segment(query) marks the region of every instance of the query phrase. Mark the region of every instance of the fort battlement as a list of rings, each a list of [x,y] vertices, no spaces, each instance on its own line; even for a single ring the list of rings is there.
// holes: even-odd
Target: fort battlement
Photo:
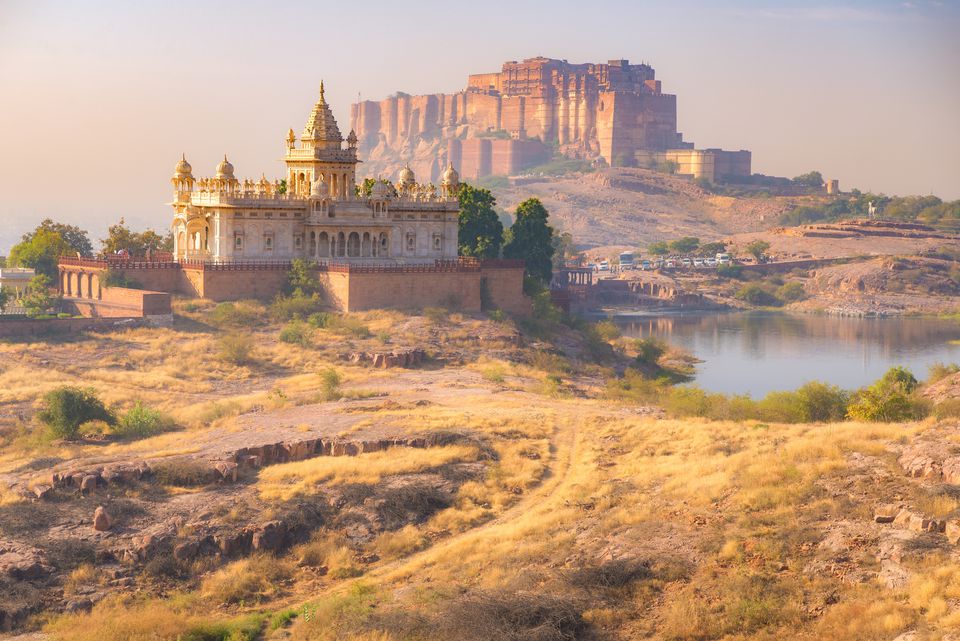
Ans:
[[[357,136],[359,150],[367,156],[370,169],[390,173],[399,164],[408,163],[420,174],[436,178],[450,162],[460,169],[462,177],[473,180],[488,175],[513,175],[523,169],[547,161],[555,151],[569,157],[603,160],[612,165],[637,165],[639,152],[658,154],[694,149],[677,129],[677,96],[664,92],[652,66],[621,60],[579,64],[543,57],[505,62],[499,72],[468,75],[466,88],[453,94],[408,95],[402,92],[380,101],[360,101],[351,107],[351,124]],[[744,172],[743,162],[726,161],[721,150],[710,150],[713,163],[675,153],[692,175],[716,178],[725,170]],[[654,162],[664,161],[655,155]]]

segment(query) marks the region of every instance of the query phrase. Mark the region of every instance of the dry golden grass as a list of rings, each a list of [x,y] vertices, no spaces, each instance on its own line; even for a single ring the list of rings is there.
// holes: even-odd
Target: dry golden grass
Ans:
[[[334,485],[348,483],[376,484],[385,476],[420,472],[450,464],[477,460],[480,452],[475,446],[452,445],[425,449],[398,448],[351,457],[321,457],[273,466],[262,470],[257,484],[260,496],[266,500],[284,500],[315,493],[320,485],[325,483]]]

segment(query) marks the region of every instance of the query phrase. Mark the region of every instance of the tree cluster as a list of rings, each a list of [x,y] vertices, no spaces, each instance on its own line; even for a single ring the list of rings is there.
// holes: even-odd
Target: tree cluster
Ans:
[[[563,255],[572,249],[572,239],[569,234],[557,236],[548,221],[549,215],[542,202],[535,198],[528,199],[517,206],[512,226],[506,231],[496,209],[496,199],[489,190],[462,184],[458,193],[460,207],[458,241],[460,255],[485,259],[502,257],[525,260],[527,275],[536,287],[547,287],[552,277],[554,255],[559,252]]]

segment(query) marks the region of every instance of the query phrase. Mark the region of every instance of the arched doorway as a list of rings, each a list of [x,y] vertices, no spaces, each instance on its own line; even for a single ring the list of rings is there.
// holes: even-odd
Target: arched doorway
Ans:
[[[360,257],[360,235],[356,232],[350,232],[347,243],[347,257]]]

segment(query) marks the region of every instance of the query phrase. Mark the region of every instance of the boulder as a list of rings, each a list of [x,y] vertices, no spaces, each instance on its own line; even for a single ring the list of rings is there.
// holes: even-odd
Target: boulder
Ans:
[[[251,546],[253,550],[260,551],[273,551],[281,549],[285,543],[287,531],[285,525],[279,521],[272,521],[263,525],[261,528],[254,532],[251,538]]]
[[[80,488],[81,494],[88,494],[95,490],[97,486],[99,477],[91,474],[83,476],[80,482]]]
[[[885,504],[877,507],[874,516],[874,521],[877,523],[893,523],[902,506],[897,504]]]
[[[951,519],[944,522],[944,532],[949,542],[955,545],[960,541],[960,519]]]
[[[51,485],[44,484],[40,484],[35,486],[32,490],[37,499],[41,500],[45,500],[51,497],[54,487]]]
[[[236,482],[238,477],[238,464],[230,461],[216,461],[213,466],[222,481],[232,482]]]
[[[942,473],[944,482],[950,484],[960,485],[960,457],[953,457],[947,459],[942,462]]]
[[[175,560],[182,563],[187,562],[196,557],[199,550],[198,542],[194,541],[188,541],[176,545],[173,549],[173,556]]]
[[[106,510],[102,506],[98,506],[94,512],[93,523],[94,529],[98,531],[108,531],[112,526],[112,519]]]

